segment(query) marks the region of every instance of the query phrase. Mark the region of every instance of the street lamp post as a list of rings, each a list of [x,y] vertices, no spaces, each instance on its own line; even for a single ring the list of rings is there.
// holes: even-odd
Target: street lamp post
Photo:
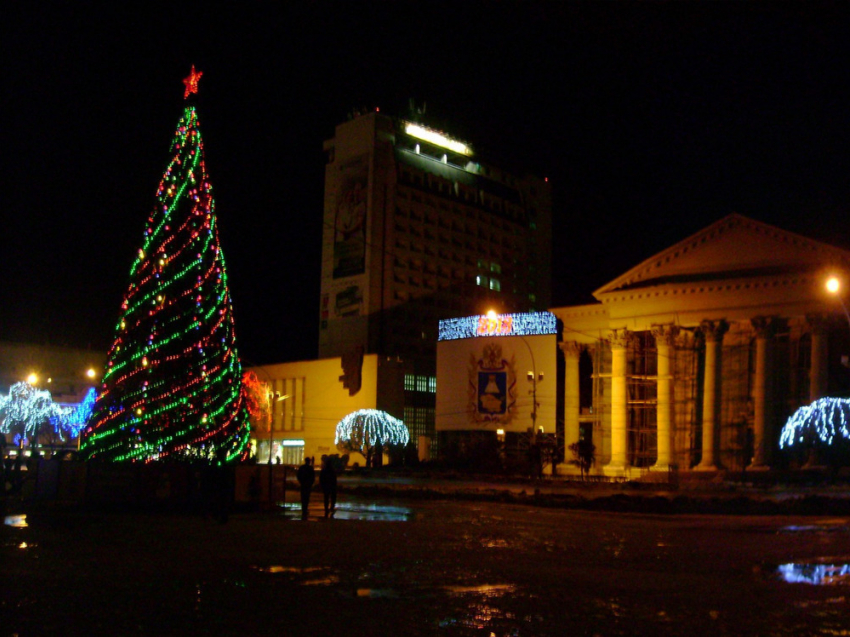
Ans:
[[[273,506],[273,417],[274,403],[283,401],[289,398],[289,395],[282,395],[280,392],[269,389],[268,393],[269,405],[269,448],[268,455],[269,477],[268,489],[269,495],[269,504]],[[286,471],[284,467],[284,507],[285,505]]]
[[[533,432],[536,436],[537,430],[536,422],[537,418],[537,409],[538,405],[536,393],[536,389],[538,378],[533,350],[530,345],[522,335],[516,334],[515,336],[523,342],[527,348],[531,358],[532,366],[532,370],[528,375],[528,379],[532,384],[532,389],[531,391],[533,400],[531,416]],[[498,315],[493,309],[487,312],[488,318],[495,319]]]

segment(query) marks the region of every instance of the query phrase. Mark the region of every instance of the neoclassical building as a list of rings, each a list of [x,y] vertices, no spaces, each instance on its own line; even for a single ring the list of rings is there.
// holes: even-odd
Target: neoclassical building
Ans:
[[[590,437],[596,447],[596,473],[634,478],[656,471],[766,470],[786,462],[777,452],[780,428],[796,408],[824,395],[845,395],[850,387],[850,317],[842,309],[843,299],[826,291],[825,281],[834,275],[850,283],[850,252],[733,213],[643,262],[593,293],[598,303],[551,309],[562,324],[561,349],[564,357],[563,426],[565,447],[582,437]]]

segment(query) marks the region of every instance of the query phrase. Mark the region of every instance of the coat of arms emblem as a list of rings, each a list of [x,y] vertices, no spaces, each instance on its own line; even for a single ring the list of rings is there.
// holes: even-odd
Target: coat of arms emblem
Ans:
[[[469,367],[469,384],[470,420],[477,425],[494,424],[506,424],[512,419],[516,406],[516,389],[515,360],[513,356],[508,360],[504,359],[501,345],[495,342],[489,342],[484,345],[482,357],[478,360],[474,354],[470,354]]]

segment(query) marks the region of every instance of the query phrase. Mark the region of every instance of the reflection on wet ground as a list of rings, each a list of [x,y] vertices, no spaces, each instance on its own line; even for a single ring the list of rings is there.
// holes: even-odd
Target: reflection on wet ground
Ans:
[[[405,506],[391,505],[359,500],[351,500],[344,502],[338,502],[336,510],[331,517],[338,520],[383,521],[398,522],[411,521],[415,517],[413,509]],[[284,515],[289,518],[301,518],[301,504],[294,502],[287,502],[280,507],[284,510]],[[309,511],[311,518],[324,517],[323,509],[316,509],[314,505]]]
[[[825,532],[846,531],[850,530],[850,520],[843,518],[829,518],[827,519],[819,519],[810,524],[794,525],[788,525],[779,530],[783,533],[796,533],[817,531],[818,532]]]
[[[799,583],[830,586],[839,585],[845,586],[850,585],[850,564],[818,563],[790,563],[780,565],[777,570],[778,574],[787,583]]]
[[[265,567],[255,566],[253,568],[261,572],[272,574],[284,573],[295,574],[311,573],[312,572],[324,570],[322,567],[290,567],[277,565]]]
[[[28,517],[7,515],[0,530],[0,563],[15,587],[0,588],[0,615],[13,608],[2,634],[269,634],[304,635],[340,633],[353,637],[376,634],[488,636],[603,635],[707,636],[749,634],[850,635],[850,520],[839,518],[772,518],[624,515],[553,511],[493,503],[378,501],[348,498],[338,504],[336,520],[324,520],[321,503],[313,499],[309,524],[300,524],[300,503],[288,503],[285,516],[257,512],[233,514],[226,525],[196,516],[83,513],[68,516],[33,509]],[[50,582],[68,582],[60,596]]]
[[[20,515],[10,515],[4,517],[4,525],[16,528],[25,528],[28,526],[27,521],[27,516],[24,514]]]
[[[356,597],[395,599],[400,596],[397,591],[390,589],[357,588],[356,593]]]

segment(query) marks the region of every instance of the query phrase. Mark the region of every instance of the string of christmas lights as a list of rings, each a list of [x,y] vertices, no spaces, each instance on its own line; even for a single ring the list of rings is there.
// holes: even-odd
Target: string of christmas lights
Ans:
[[[557,333],[557,318],[549,312],[503,314],[494,316],[482,315],[440,320],[438,328],[438,341],[462,339],[475,337],[548,335]]]
[[[348,414],[337,424],[334,444],[349,443],[351,447],[355,447],[365,451],[378,445],[406,445],[410,439],[408,429],[404,423],[383,411],[370,409],[364,409]]]
[[[68,432],[72,438],[76,438],[79,434],[90,418],[97,395],[95,388],[91,387],[87,392],[82,402],[75,407],[66,406],[66,411],[60,416],[51,417],[50,421],[54,428],[54,431],[64,440],[63,432]]]
[[[83,432],[81,450],[86,457],[118,461],[150,461],[172,457],[233,460],[246,454],[249,431],[248,415],[242,383],[242,370],[235,344],[234,317],[224,258],[220,245],[212,186],[205,166],[202,136],[195,106],[187,104],[172,139],[171,157],[156,191],[156,201],[144,229],[143,240],[130,269],[130,282],[125,294],[100,389],[90,421]],[[196,91],[201,74],[193,70],[186,82],[187,96]]]
[[[850,399],[825,397],[817,400],[809,405],[799,408],[788,420],[782,430],[780,438],[780,449],[790,448],[796,444],[808,444],[820,442],[828,446],[832,445],[837,439],[850,440]]]

